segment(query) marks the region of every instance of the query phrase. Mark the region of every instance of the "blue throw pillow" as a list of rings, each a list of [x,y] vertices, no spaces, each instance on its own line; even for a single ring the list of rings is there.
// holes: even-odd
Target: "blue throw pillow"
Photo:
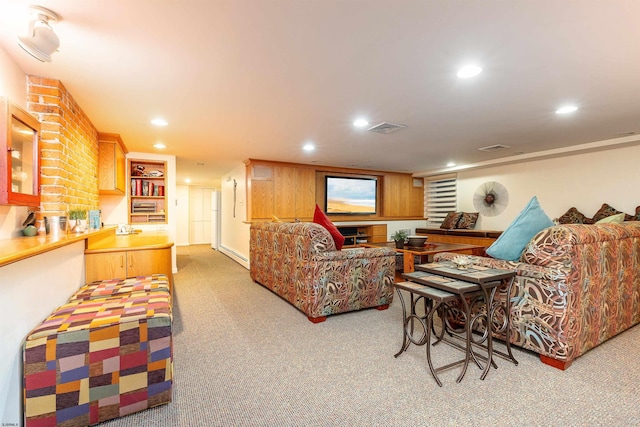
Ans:
[[[553,221],[547,216],[541,207],[535,195],[523,210],[491,246],[485,252],[494,258],[510,261],[518,261],[524,249],[529,241],[540,231],[546,228],[554,225]]]

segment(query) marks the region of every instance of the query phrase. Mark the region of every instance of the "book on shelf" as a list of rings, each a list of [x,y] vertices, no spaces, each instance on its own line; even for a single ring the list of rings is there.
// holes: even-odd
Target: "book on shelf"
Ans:
[[[143,181],[142,184],[142,196],[149,196],[149,182],[147,181]]]

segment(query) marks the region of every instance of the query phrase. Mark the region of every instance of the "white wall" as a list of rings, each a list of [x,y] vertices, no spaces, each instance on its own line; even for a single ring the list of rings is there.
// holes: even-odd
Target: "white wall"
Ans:
[[[177,235],[175,244],[178,246],[185,246],[189,245],[189,186],[185,185],[176,185],[177,203],[176,209],[177,221]]]
[[[222,177],[221,184],[221,238],[220,251],[247,268],[249,267],[249,230],[250,226],[246,221],[246,190],[245,165],[241,164],[235,168],[228,174]],[[234,181],[236,185],[235,190],[235,204],[234,201]]]
[[[0,47],[0,97],[8,98],[11,102],[25,109],[27,102],[27,79],[26,75],[8,55],[4,49]],[[4,239],[21,235],[21,225],[28,213],[28,207],[0,206],[0,239]]]
[[[26,74],[6,52],[1,46],[0,48],[0,96],[9,98],[14,103],[20,106],[21,108],[26,109],[27,99],[27,79]]]
[[[66,302],[71,295],[84,283],[85,272],[84,267],[84,240],[65,247],[0,267],[0,341],[2,345],[0,351],[0,422],[4,425],[22,425],[22,347],[25,336],[55,309]]]
[[[640,145],[596,152],[480,169],[458,173],[458,210],[470,212],[478,211],[473,207],[473,194],[482,183],[489,181],[497,181],[505,186],[509,194],[509,202],[507,208],[500,214],[494,217],[480,217],[476,229],[504,230],[524,207],[531,197],[536,196],[544,210],[550,218],[557,218],[570,208],[575,207],[588,217],[592,217],[604,202],[619,210],[631,214],[635,214],[635,208],[640,205],[640,193],[637,189],[640,184],[640,168],[637,163],[640,158]]]

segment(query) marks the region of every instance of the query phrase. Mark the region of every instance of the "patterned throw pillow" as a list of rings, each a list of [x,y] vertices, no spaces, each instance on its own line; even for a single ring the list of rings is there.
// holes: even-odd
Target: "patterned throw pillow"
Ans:
[[[442,229],[452,229],[456,228],[456,226],[462,214],[461,212],[450,212],[443,221],[440,227]]]
[[[455,228],[460,229],[473,229],[477,221],[479,214],[478,212],[471,213],[463,212]]]
[[[606,203],[605,202],[592,218],[594,222],[596,222],[604,218],[621,213],[623,212],[617,210]],[[625,213],[624,220],[627,221],[632,220],[634,217]]]
[[[595,221],[589,218],[588,218],[574,207],[571,207],[568,211],[558,218],[558,222],[561,224],[593,224]]]

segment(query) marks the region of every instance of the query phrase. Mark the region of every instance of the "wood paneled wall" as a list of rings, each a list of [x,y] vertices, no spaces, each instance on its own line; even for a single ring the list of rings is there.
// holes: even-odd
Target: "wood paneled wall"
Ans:
[[[372,176],[378,178],[378,213],[374,215],[335,215],[330,218],[335,221],[392,220],[411,220],[423,218],[423,192],[422,179],[415,179],[410,174],[299,164],[250,159],[245,161],[247,186],[247,221],[271,220],[274,215],[285,221],[298,219],[302,221],[312,220],[316,203],[323,207],[325,196],[325,178],[327,174],[357,175]]]

